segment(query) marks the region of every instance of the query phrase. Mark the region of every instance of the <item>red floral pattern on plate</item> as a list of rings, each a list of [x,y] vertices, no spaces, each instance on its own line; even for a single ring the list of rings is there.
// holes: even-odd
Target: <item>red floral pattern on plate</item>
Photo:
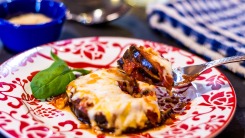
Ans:
[[[127,38],[113,37],[89,37],[85,38],[71,39],[50,43],[43,46],[32,49],[12,58],[1,65],[0,70],[0,129],[2,133],[10,137],[82,137],[86,138],[91,137],[100,138],[111,137],[104,135],[96,135],[86,130],[80,128],[80,123],[71,112],[64,110],[58,110],[48,103],[50,99],[42,100],[35,99],[31,93],[30,88],[30,81],[37,72],[48,67],[52,62],[50,55],[50,50],[53,50],[60,57],[67,62],[70,67],[75,68],[107,68],[112,66],[116,66],[116,61],[130,45],[134,44],[148,47],[152,47],[172,62],[174,67],[195,64],[205,62],[194,55],[179,49],[159,43],[143,40]],[[206,71],[195,80],[190,86],[180,89],[178,94],[191,100],[191,104],[186,107],[187,110],[177,118],[173,125],[166,126],[153,130],[137,134],[132,134],[125,136],[130,138],[177,137],[212,137],[222,131],[232,118],[236,107],[236,99],[234,90],[225,76],[214,68]]]

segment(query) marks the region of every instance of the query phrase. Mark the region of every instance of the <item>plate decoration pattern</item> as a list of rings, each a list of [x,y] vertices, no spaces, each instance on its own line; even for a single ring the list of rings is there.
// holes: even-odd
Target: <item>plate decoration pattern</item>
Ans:
[[[88,68],[90,69],[105,68],[116,66],[116,61],[131,44],[142,45],[148,47],[152,47],[172,62],[173,67],[190,65],[204,62],[203,60],[194,55],[183,50],[159,43],[145,40],[117,37],[89,37],[87,38],[81,38],[58,41],[34,48],[18,55],[4,62],[0,67],[0,129],[2,133],[8,137],[26,137],[30,138],[45,137],[82,137],[109,138],[114,136],[100,134],[96,135],[87,130],[81,128],[80,123],[70,111],[57,109],[50,104],[52,98],[45,100],[34,99],[29,85],[34,75],[43,69],[47,68],[52,62],[50,55],[51,49],[60,57],[72,68]],[[201,75],[190,85],[186,87],[176,89],[176,94],[189,100],[190,104],[185,107],[185,111],[180,114],[172,125],[168,125],[141,133],[125,135],[121,137],[136,138],[148,138],[169,137],[173,138],[182,137],[209,137],[217,135],[221,131],[222,131],[232,118],[236,107],[236,98],[234,90],[229,81],[224,75],[214,68],[206,71]]]

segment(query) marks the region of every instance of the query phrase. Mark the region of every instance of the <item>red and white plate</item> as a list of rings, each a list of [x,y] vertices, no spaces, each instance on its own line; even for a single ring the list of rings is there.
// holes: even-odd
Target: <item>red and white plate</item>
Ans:
[[[97,135],[87,130],[79,128],[79,122],[73,114],[66,110],[59,110],[54,107],[47,101],[43,101],[33,98],[30,87],[30,82],[35,73],[46,68],[51,65],[53,61],[50,57],[50,51],[53,50],[61,58],[67,62],[70,67],[95,69],[98,68],[107,68],[116,65],[117,60],[131,44],[149,46],[160,52],[163,56],[171,61],[174,67],[201,63],[206,62],[194,55],[177,48],[154,42],[144,40],[118,37],[90,37],[86,38],[82,38],[66,40],[51,43],[31,49],[12,58],[3,63],[0,67],[0,132],[8,137],[28,137],[32,138],[43,137],[82,137],[80,138],[112,137],[113,136]],[[184,113],[178,117],[174,124],[141,133],[126,135],[124,136],[129,138],[172,137],[213,137],[223,130],[227,126],[234,114],[236,106],[236,98],[235,93],[228,79],[220,72],[217,69],[213,68],[205,72],[195,80],[192,84],[186,91],[186,96],[191,99],[191,103]]]

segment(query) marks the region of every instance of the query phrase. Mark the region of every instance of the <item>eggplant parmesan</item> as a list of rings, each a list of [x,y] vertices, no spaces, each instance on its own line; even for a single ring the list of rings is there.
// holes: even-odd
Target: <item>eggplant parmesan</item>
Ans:
[[[171,108],[162,110],[158,103],[157,90],[158,92],[157,86],[165,87],[169,91],[171,91],[173,80],[171,67],[171,63],[166,59],[161,56],[150,48],[131,46],[125,53],[122,58],[118,60],[118,67],[105,69],[100,69],[84,76],[81,76],[68,84],[66,92],[68,98],[68,102],[72,110],[79,120],[90,125],[93,130],[97,131],[110,132],[118,136],[119,134],[143,130],[161,125],[169,118],[173,117],[173,109]]]
[[[168,60],[162,57],[159,53],[155,51],[151,48],[150,47],[148,48],[141,46],[138,47],[134,45],[133,45],[128,49],[127,49],[122,58],[121,57],[118,61],[119,68],[120,68],[125,71],[126,74],[131,76],[137,80],[143,81],[153,85],[162,86],[168,89],[170,92],[173,84],[173,80],[171,64]]]
[[[156,87],[152,85],[142,82],[131,82],[135,80],[133,80],[128,76],[117,68],[111,68],[107,69],[101,69],[84,76],[81,76],[69,84],[66,91],[69,101],[70,106],[72,110],[79,120],[90,125],[94,130],[99,131],[104,131],[111,132],[116,135],[119,135],[123,133],[141,130],[157,126],[163,123],[168,117],[171,112],[171,109],[165,112],[161,111],[158,105],[156,94]],[[134,83],[135,87],[134,88],[130,87],[127,87]],[[137,91],[137,93],[131,92],[133,91]]]

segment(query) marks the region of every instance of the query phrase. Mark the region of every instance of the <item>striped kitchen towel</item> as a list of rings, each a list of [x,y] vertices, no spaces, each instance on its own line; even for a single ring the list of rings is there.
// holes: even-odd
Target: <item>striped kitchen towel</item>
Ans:
[[[208,60],[212,60],[221,58],[229,56],[240,55],[245,55],[245,1],[241,0],[177,0],[173,1],[170,1],[166,3],[152,3],[147,6],[147,15],[150,26],[154,29],[174,39],[198,54],[202,55],[204,57]],[[237,74],[245,78],[245,62],[238,63],[226,64],[225,67]]]

